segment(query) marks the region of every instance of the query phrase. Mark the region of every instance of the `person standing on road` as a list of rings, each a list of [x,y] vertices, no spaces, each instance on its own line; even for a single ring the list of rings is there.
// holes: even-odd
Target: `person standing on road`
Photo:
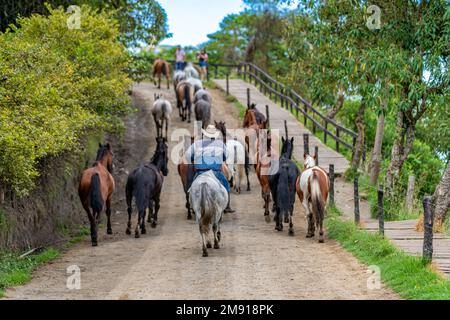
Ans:
[[[201,80],[203,81],[207,80],[207,75],[208,69],[207,71],[208,63],[208,55],[205,49],[204,49],[197,55],[198,61],[199,59],[199,64],[201,71]]]
[[[175,57],[176,55],[176,70],[182,70],[184,69],[185,59],[185,51],[183,50],[181,46],[178,46],[176,50]]]

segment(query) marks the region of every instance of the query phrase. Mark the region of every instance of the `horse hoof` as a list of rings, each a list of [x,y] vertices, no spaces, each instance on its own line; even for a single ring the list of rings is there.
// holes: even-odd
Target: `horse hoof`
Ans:
[[[286,217],[284,220],[285,223],[288,224],[290,222],[289,217]]]
[[[92,241],[92,247],[97,247],[98,245],[97,241]]]
[[[131,231],[127,229],[126,232],[127,235],[131,235]]]
[[[136,233],[135,236],[136,239],[139,239],[140,238],[140,234]]]
[[[220,250],[220,245],[218,243],[214,245],[214,249],[218,250],[219,248]]]
[[[108,229],[107,232],[108,235],[112,235],[113,233],[112,229]]]
[[[147,235],[146,229],[142,229],[141,232],[141,234],[145,235],[146,233]]]
[[[192,216],[190,213],[187,217],[187,220],[192,220]]]
[[[208,253],[205,249],[205,251],[203,251],[203,257],[208,257]]]
[[[157,223],[155,222],[154,221],[151,225],[152,228],[156,228],[157,227]]]
[[[307,234],[306,238],[309,238],[307,239],[312,238],[316,235],[312,234]]]
[[[320,239],[319,242],[320,243],[322,244],[325,243],[324,239]]]
[[[271,221],[270,215],[265,215],[265,219],[266,223],[270,223]]]
[[[212,244],[211,243],[207,243],[207,248],[210,249],[212,248]]]
[[[290,230],[289,233],[290,236],[294,236],[295,234],[294,230]]]

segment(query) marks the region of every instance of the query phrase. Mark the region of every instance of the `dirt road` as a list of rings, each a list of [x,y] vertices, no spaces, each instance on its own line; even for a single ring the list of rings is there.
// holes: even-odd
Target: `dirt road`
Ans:
[[[148,83],[134,87],[133,101],[139,112],[127,119],[127,131],[123,141],[116,146],[116,179],[119,187],[115,195],[113,223],[114,236],[102,236],[98,248],[92,248],[88,239],[71,249],[54,262],[37,270],[32,281],[25,286],[8,290],[5,295],[10,299],[398,299],[397,295],[385,288],[374,291],[367,290],[367,269],[335,242],[329,240],[323,245],[305,238],[305,217],[297,202],[295,214],[296,237],[289,237],[287,233],[276,233],[273,223],[267,224],[264,219],[259,187],[253,173],[252,183],[253,192],[233,196],[232,205],[238,212],[225,216],[222,228],[222,250],[210,250],[210,258],[202,258],[200,236],[195,222],[187,221],[184,205],[184,196],[175,165],[170,163],[170,171],[163,188],[162,205],[157,229],[148,229],[148,234],[139,239],[126,236],[126,211],[123,188],[127,174],[140,163],[150,159],[155,145],[153,123],[147,111],[156,88]],[[229,128],[238,127],[237,110],[225,101],[221,92],[213,90],[214,102],[213,119],[226,121]],[[68,266],[78,265],[81,270],[81,290],[69,290],[66,286]],[[178,115],[173,113],[172,128],[190,128],[179,120]],[[165,91],[166,96],[175,102],[171,91]]]

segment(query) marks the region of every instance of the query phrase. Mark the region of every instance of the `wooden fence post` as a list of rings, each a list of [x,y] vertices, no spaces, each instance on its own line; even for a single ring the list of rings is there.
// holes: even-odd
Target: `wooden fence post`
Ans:
[[[433,254],[433,236],[434,214],[434,210],[431,209],[432,203],[432,197],[428,196],[424,198],[423,206],[424,204],[424,232],[423,255],[423,260],[428,263],[432,262]]]
[[[330,201],[330,205],[333,206],[335,205],[335,168],[334,164],[330,164],[329,169],[330,188],[330,196],[329,194]]]
[[[355,224],[359,225],[360,223],[360,205],[359,186],[359,178],[357,175],[354,180],[354,206],[355,220]]]
[[[251,104],[250,88],[247,88],[247,107],[249,108]]]
[[[266,105],[266,121],[267,121],[266,125],[269,130],[270,127],[270,118],[269,107],[270,106]]]
[[[287,120],[284,120],[285,132],[286,140],[290,139],[289,138],[289,134],[288,129]]]
[[[409,179],[405,206],[408,212],[411,213],[413,209],[414,192],[415,184],[415,176],[410,176]]]
[[[304,141],[304,153],[309,155],[309,134],[305,134],[303,135]]]
[[[381,185],[380,184],[378,191],[378,210],[379,228],[379,232],[384,238],[385,233],[384,222],[384,200],[383,202],[384,194],[384,187]]]
[[[340,145],[339,141],[340,135],[340,130],[337,126],[336,131],[336,138],[337,136],[336,143],[336,150],[339,154],[340,150]]]
[[[319,147],[317,146],[315,146],[315,162],[316,166],[319,166]]]
[[[244,65],[243,77],[244,81],[247,81],[247,65]]]
[[[327,142],[327,138],[328,136],[327,133],[328,127],[328,123],[325,119],[324,122],[324,129],[325,127],[324,136],[324,143],[326,146]]]
[[[226,77],[226,92],[228,96],[229,94],[229,75],[227,72]]]
[[[215,69],[214,78],[217,79],[218,77],[218,67],[216,64]]]

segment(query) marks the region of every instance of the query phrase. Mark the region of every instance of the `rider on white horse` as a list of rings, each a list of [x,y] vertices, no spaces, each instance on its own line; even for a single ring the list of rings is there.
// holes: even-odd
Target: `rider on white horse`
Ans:
[[[186,153],[186,160],[190,163],[194,164],[195,174],[191,181],[188,181],[188,190],[195,179],[204,172],[212,171],[218,180],[220,181],[227,191],[228,195],[228,204],[225,213],[232,213],[236,212],[230,208],[230,186],[222,170],[222,167],[227,158],[227,147],[222,141],[218,140],[220,133],[213,125],[209,125],[206,130],[202,130],[202,132],[204,139],[196,142],[190,146]]]

